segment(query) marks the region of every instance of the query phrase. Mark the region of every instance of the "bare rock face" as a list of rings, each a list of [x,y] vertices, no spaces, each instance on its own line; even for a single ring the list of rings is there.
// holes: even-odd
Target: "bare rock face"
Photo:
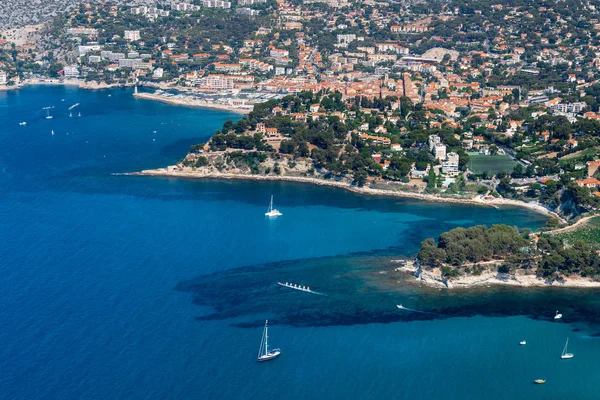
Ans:
[[[19,27],[36,24],[47,21],[51,19],[58,14],[67,11],[80,4],[84,4],[98,2],[98,0],[94,1],[86,0],[0,0],[0,29],[7,28]],[[139,3],[141,5],[152,4],[156,4],[157,0],[140,0],[136,1],[120,0],[114,0],[113,4],[123,4],[134,5]]]

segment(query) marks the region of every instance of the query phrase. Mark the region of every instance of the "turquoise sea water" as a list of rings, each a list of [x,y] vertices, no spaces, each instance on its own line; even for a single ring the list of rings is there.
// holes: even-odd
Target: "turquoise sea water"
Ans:
[[[599,292],[568,290],[515,290],[484,288],[468,292],[449,292],[417,288],[394,273],[390,259],[413,254],[422,240],[452,227],[499,222],[534,228],[542,225],[545,218],[521,209],[491,209],[361,196],[334,189],[287,183],[198,181],[110,175],[170,164],[182,157],[190,144],[205,140],[233,114],[177,107],[132,99],[130,90],[95,91],[41,87],[0,94],[0,320],[0,397],[11,399],[158,399],[341,398],[548,399],[597,399],[600,375]],[[271,320],[271,342],[282,349],[282,355],[271,363],[255,363],[265,317]],[[298,282],[329,295],[319,296],[282,289],[275,284],[279,280]],[[284,217],[269,221],[263,216],[271,194]],[[568,335],[575,359],[563,361],[558,358]],[[43,106],[54,106],[52,119],[44,119]],[[551,318],[558,307],[566,316],[557,323]],[[544,386],[530,384],[536,377],[549,380]],[[422,312],[398,311],[396,303]],[[68,107],[79,102],[70,119]]]

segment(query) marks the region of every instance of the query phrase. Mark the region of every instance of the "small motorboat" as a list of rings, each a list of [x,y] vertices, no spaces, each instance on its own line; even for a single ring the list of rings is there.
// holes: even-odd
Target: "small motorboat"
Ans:
[[[534,383],[537,384],[542,384],[546,383],[546,380],[544,379],[538,379],[534,380]]]
[[[20,126],[24,126],[28,123],[24,122],[20,122],[19,124]]]
[[[398,307],[396,308],[400,309],[404,309],[404,306],[400,304],[396,306]]]
[[[562,318],[562,314],[557,310],[555,315],[554,318],[556,320],[558,320]]]
[[[526,341],[522,341],[518,344],[522,345],[526,345]]]

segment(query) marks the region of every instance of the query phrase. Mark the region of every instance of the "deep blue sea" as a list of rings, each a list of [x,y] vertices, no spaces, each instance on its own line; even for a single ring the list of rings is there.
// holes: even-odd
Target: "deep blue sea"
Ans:
[[[172,106],[132,98],[130,90],[87,91],[62,87],[32,87],[0,94],[0,398],[5,399],[383,399],[600,399],[600,291],[482,288],[470,291],[444,291],[420,288],[393,272],[392,259],[415,254],[421,241],[457,226],[504,223],[535,229],[545,223],[544,216],[515,208],[494,209],[362,196],[336,189],[289,183],[200,181],[112,175],[171,164],[185,155],[189,145],[206,140],[227,119],[237,119],[237,114]],[[278,360],[257,364],[256,359],[265,318],[270,320],[270,342],[283,350]],[[328,296],[318,296],[278,287],[279,280],[306,284]],[[264,217],[271,193],[284,216],[272,221]],[[558,359],[568,336],[573,360]],[[557,308],[565,315],[561,322],[551,320]],[[535,378],[546,378],[546,385],[532,385]],[[419,312],[397,310],[398,303]],[[51,120],[41,108],[50,106]]]

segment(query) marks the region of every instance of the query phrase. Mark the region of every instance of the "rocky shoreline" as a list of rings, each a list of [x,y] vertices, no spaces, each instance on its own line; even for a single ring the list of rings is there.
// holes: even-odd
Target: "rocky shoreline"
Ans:
[[[432,288],[461,289],[466,289],[483,286],[499,285],[523,287],[557,287],[580,288],[600,288],[600,283],[583,277],[565,277],[559,280],[548,280],[536,276],[534,271],[530,271],[520,270],[513,274],[500,273],[496,271],[489,270],[485,271],[479,275],[464,275],[457,278],[449,279],[443,277],[440,269],[425,270],[421,267],[415,266],[413,262],[409,261],[394,270],[414,276],[416,281]]]
[[[229,179],[263,181],[286,181],[312,184],[339,188],[361,194],[415,199],[432,202],[465,204],[491,207],[508,206],[521,207],[563,220],[560,216],[540,205],[513,200],[478,196],[471,198],[449,197],[408,191],[379,189],[353,186],[348,181],[337,181],[333,179],[328,179],[312,177],[281,175],[256,175],[241,173],[206,171],[187,167],[169,166],[169,167],[130,173],[128,175],[157,176],[196,179]]]

